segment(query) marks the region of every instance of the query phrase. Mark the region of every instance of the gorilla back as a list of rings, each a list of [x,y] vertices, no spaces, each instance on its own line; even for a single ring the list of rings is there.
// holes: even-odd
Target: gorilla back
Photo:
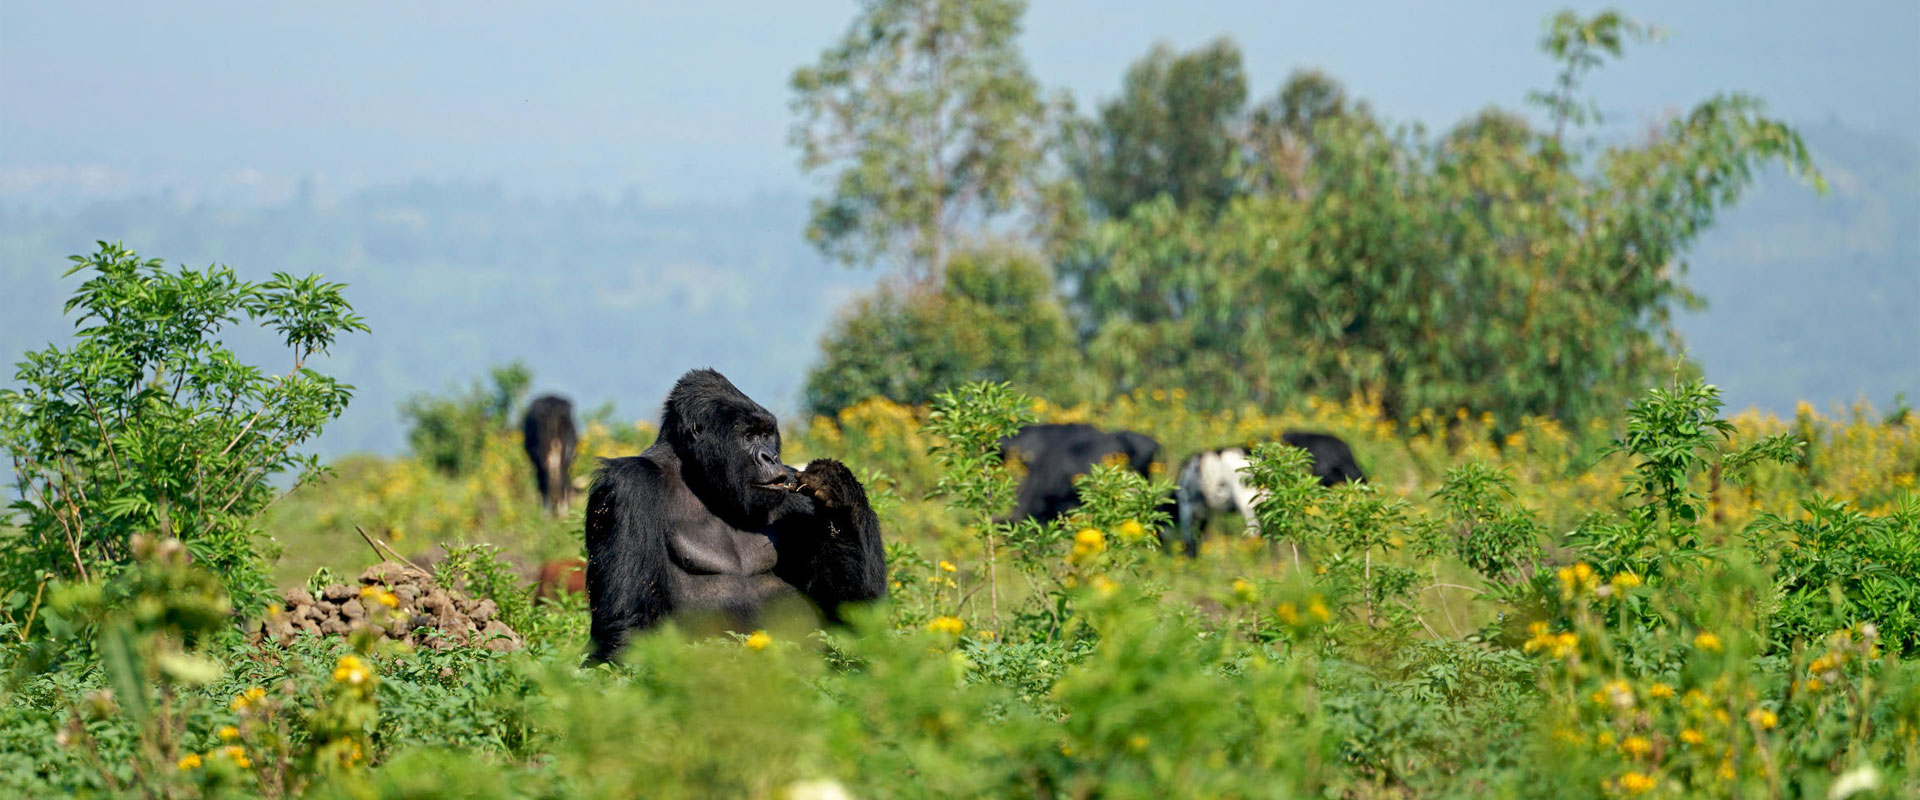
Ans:
[[[659,439],[638,456],[603,460],[590,492],[586,521],[587,591],[592,618],[593,660],[610,660],[633,631],[648,629],[670,617],[739,630],[752,628],[770,604],[808,599],[829,620],[838,620],[842,603],[877,599],[885,594],[886,570],[878,521],[858,480],[838,461],[819,458],[798,471],[780,461],[780,438],[775,418],[713,370],[691,370],[678,381],[666,400]]]

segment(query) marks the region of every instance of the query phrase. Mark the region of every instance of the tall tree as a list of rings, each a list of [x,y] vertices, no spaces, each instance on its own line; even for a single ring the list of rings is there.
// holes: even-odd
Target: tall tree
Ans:
[[[1167,193],[1180,208],[1219,209],[1236,193],[1234,161],[1237,149],[1236,128],[1249,94],[1240,51],[1230,39],[1222,39],[1187,53],[1178,53],[1162,43],[1128,69],[1120,96],[1101,106],[1097,121],[1077,122],[1070,160],[1095,211],[1109,218],[1124,218],[1133,207]]]
[[[941,273],[956,241],[1014,207],[1026,190],[1041,153],[1039,138],[1045,107],[1015,43],[1026,4],[1020,0],[866,0],[844,36],[813,65],[796,70],[791,82],[798,119],[791,134],[806,172],[832,171],[831,194],[814,201],[807,235],[825,254],[851,266],[893,261],[916,283],[933,283]]]

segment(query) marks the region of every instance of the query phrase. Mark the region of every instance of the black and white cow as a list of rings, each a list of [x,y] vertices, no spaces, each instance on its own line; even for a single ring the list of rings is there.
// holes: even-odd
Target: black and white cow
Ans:
[[[1213,515],[1227,513],[1239,514],[1245,522],[1245,534],[1259,536],[1259,524],[1254,511],[1262,492],[1247,484],[1242,470],[1249,464],[1251,447],[1236,446],[1205,451],[1186,458],[1177,476],[1174,519],[1179,539],[1189,556],[1196,554],[1200,535]],[[1347,444],[1336,436],[1323,433],[1291,431],[1282,434],[1281,440],[1289,445],[1307,450],[1312,460],[1312,471],[1324,487],[1348,481],[1364,481],[1365,477]]]

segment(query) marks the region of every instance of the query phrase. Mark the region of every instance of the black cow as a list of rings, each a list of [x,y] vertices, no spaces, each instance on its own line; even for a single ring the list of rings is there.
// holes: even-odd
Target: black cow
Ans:
[[[552,516],[563,516],[570,506],[573,495],[570,470],[577,446],[577,433],[573,422],[571,402],[559,396],[547,395],[534,399],[523,418],[523,445],[533,468],[543,505]]]
[[[1159,457],[1160,446],[1154,438],[1132,431],[1105,432],[1085,423],[1031,425],[1001,442],[1002,459],[1017,459],[1025,464],[1027,473],[1018,493],[1012,520],[1032,519],[1045,524],[1078,507],[1081,502],[1072,481],[1111,456],[1122,455],[1130,468],[1143,476],[1148,476],[1151,466]]]

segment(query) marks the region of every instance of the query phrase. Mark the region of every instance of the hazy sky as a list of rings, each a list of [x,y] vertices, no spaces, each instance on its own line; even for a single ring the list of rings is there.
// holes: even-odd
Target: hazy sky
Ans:
[[[490,179],[516,189],[541,192],[608,191],[637,183],[649,200],[669,202],[808,190],[785,139],[790,121],[787,77],[843,31],[856,6],[848,2],[614,3],[331,2],[323,3],[200,2],[183,11],[152,3],[0,0],[0,199],[18,201],[172,186],[202,191],[284,187],[302,175],[318,176],[323,190],[425,177]],[[1160,39],[1186,48],[1228,33],[1243,47],[1257,96],[1265,95],[1296,67],[1322,67],[1390,118],[1443,126],[1488,103],[1517,107],[1526,90],[1548,83],[1551,67],[1535,48],[1545,17],[1559,5],[1511,2],[1075,2],[1037,0],[1028,13],[1023,49],[1043,85],[1071,90],[1084,108],[1116,91],[1123,68]],[[1616,3],[1668,31],[1667,42],[1640,49],[1594,82],[1603,106],[1628,125],[1725,89],[1755,92],[1791,121],[1827,120],[1920,139],[1920,1]]]

